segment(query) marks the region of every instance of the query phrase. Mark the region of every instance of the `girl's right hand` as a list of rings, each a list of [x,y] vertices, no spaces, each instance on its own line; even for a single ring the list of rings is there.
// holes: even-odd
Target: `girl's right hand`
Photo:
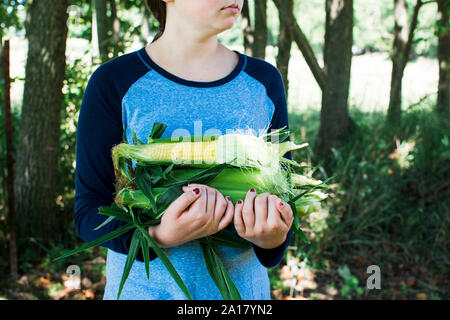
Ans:
[[[190,241],[208,236],[216,233],[222,230],[233,220],[234,212],[234,206],[229,198],[225,199],[221,193],[212,187],[197,184],[191,187],[183,187],[184,193],[171,204],[167,209],[161,220],[160,224],[156,226],[152,226],[148,228],[149,235],[153,238],[160,247],[174,247]]]

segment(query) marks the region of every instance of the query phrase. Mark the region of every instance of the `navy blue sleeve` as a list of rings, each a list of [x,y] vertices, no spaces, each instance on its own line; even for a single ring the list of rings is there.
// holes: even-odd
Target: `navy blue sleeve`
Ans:
[[[122,221],[114,220],[97,231],[93,230],[106,220],[107,216],[98,214],[98,207],[103,206],[109,206],[114,202],[115,178],[111,155],[111,147],[122,142],[123,132],[121,105],[122,98],[126,91],[131,85],[145,70],[139,70],[139,64],[135,64],[133,56],[128,55],[101,66],[92,74],[85,91],[80,111],[77,130],[75,193],[75,204],[74,221],[76,230],[82,239],[88,243],[124,225]],[[101,246],[123,254],[128,254],[133,230],[129,232],[102,244]],[[154,259],[157,255],[150,249],[151,258]],[[143,261],[141,250],[137,260]]]
[[[288,112],[286,98],[286,93],[281,74],[280,73],[277,68],[262,60],[250,57],[248,63],[246,72],[253,77],[265,85],[267,93],[274,104],[274,112],[268,132],[285,127],[289,130],[288,117]],[[261,264],[268,268],[273,267],[280,263],[290,242],[292,231],[290,230],[287,235],[285,242],[276,248],[270,249],[264,249],[252,244],[254,250],[257,257]],[[292,160],[292,155],[290,151],[283,156],[286,158]],[[287,141],[290,141],[289,136]]]

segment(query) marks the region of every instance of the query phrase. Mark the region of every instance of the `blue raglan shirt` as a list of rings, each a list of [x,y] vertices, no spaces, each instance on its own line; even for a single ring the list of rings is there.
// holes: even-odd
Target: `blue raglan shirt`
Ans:
[[[216,133],[225,134],[229,130],[249,130],[259,135],[271,130],[289,126],[285,92],[282,78],[277,68],[266,61],[250,57],[235,51],[239,56],[239,63],[227,77],[211,82],[199,82],[182,79],[168,72],[156,64],[143,48],[101,65],[92,75],[86,88],[80,112],[77,133],[76,160],[76,186],[74,219],[77,232],[84,241],[92,241],[123,225],[120,221],[111,222],[99,230],[93,230],[108,217],[97,214],[99,206],[109,206],[114,201],[115,179],[111,156],[111,148],[122,142],[124,128],[128,141],[132,141],[132,129],[141,141],[146,141],[155,122],[161,122],[169,125],[162,137],[169,137]],[[275,249],[263,249],[254,245],[253,250],[259,262],[265,267],[272,267],[280,262],[289,243],[291,232],[289,232],[286,242]],[[131,232],[101,245],[109,249],[108,254],[127,254],[132,234]],[[152,262],[157,256],[150,249]],[[292,160],[290,151],[285,157]],[[142,256],[138,256],[138,261],[143,261]]]

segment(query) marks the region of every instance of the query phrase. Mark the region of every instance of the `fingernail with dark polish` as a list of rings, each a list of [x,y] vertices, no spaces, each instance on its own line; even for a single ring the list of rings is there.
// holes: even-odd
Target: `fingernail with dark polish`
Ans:
[[[242,204],[242,202],[244,201],[240,200],[236,203],[238,204]]]
[[[284,202],[282,200],[280,203],[280,206],[284,206]]]
[[[255,192],[255,189],[252,188],[250,191],[251,192]]]
[[[227,201],[231,201],[230,197],[228,195],[226,198]]]
[[[198,188],[196,188],[193,190],[194,194],[198,195],[200,193],[200,189]]]

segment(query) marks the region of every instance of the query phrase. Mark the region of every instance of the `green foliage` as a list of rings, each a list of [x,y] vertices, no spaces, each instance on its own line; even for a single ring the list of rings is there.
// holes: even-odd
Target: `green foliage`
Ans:
[[[374,258],[381,264],[383,258],[389,256],[412,263],[432,263],[444,260],[445,253],[444,249],[449,243],[445,236],[449,221],[448,213],[450,191],[441,178],[450,176],[448,149],[446,145],[448,123],[434,114],[432,110],[412,110],[404,114],[404,124],[400,131],[404,133],[397,141],[393,147],[382,115],[374,115],[370,119],[356,110],[352,113],[358,124],[359,130],[346,147],[334,152],[338,161],[337,172],[341,186],[336,191],[339,199],[331,210],[332,214],[340,219],[334,226],[328,240],[334,250],[342,250],[342,243],[347,243],[354,250],[367,250],[369,245],[373,250],[378,246],[384,245],[386,250],[378,251]]]
[[[364,1],[354,1],[354,46],[359,49],[367,49],[371,51],[390,51],[392,47],[394,23],[393,14],[393,0],[366,0]],[[316,54],[323,52],[323,47],[325,31],[325,0],[314,0],[312,1],[295,1],[295,13],[299,23]],[[435,31],[436,8],[436,4],[429,4],[422,7],[419,16],[419,23],[415,35],[416,42],[415,51],[418,55],[422,55],[436,57],[437,51],[437,40],[433,35]],[[406,0],[409,16],[409,23],[411,23],[412,16],[416,0]],[[270,28],[277,30],[276,24],[272,24]],[[271,16],[276,16],[278,12],[271,12]]]
[[[90,41],[92,37],[92,10],[91,1],[77,0],[73,0],[71,3],[71,7],[69,7],[69,16],[68,20],[69,28],[69,38],[78,38],[85,39]]]
[[[431,110],[434,102],[429,99],[409,108],[404,114],[397,142],[393,137],[388,136],[383,113],[365,113],[364,109],[374,96],[370,96],[350,113],[359,128],[345,147],[334,151],[336,171],[327,173],[320,167],[313,173],[319,180],[334,174],[339,184],[335,186],[333,199],[327,199],[329,213],[318,220],[302,219],[301,224],[305,225],[310,244],[301,242],[297,237],[293,241],[297,248],[296,255],[318,270],[326,270],[324,261],[347,266],[338,271],[344,282],[341,292],[342,297],[360,295],[361,277],[349,262],[354,255],[362,255],[386,269],[388,265],[405,264],[423,265],[435,274],[446,274],[450,268],[447,257],[449,221],[450,190],[447,182],[450,178],[450,141],[448,121],[435,115]],[[65,211],[67,234],[66,243],[44,248],[43,267],[53,272],[62,271],[68,261],[54,263],[50,260],[66,247],[80,241],[74,230],[72,216],[74,206],[76,131],[79,112],[86,84],[95,66],[85,64],[79,59],[67,66],[64,84],[64,103],[62,107],[61,137],[59,166],[58,203]],[[394,24],[392,0],[354,1],[355,15],[354,42],[356,47],[379,51],[391,51]],[[295,1],[295,14],[315,53],[320,57],[323,48],[325,25],[325,0]],[[120,41],[112,44],[121,54],[133,47],[133,37],[141,35],[143,0],[119,0],[117,4],[120,23]],[[436,57],[437,35],[447,30],[436,17],[436,4],[427,4],[421,10],[413,48],[417,54]],[[0,81],[0,260],[8,261],[7,227],[4,207],[6,203],[6,147],[3,99],[3,79]],[[90,1],[72,0],[69,18],[69,39],[92,40],[92,9]],[[26,0],[0,0],[0,36],[15,31],[18,36],[24,33]],[[289,115],[296,139],[313,142],[319,129],[320,113],[307,111],[299,115]],[[272,2],[268,0],[268,44],[276,45],[279,25],[278,14]],[[238,21],[232,29],[220,35],[219,39],[226,45],[242,45],[242,28]],[[14,154],[16,150],[21,110],[13,108]],[[20,272],[34,271],[35,265],[26,259],[32,254],[25,250],[21,255]],[[276,268],[270,270],[272,287],[284,289]],[[93,249],[76,258],[81,261],[92,258]],[[410,18],[417,0],[407,0]],[[304,150],[293,152],[294,158],[305,159]],[[157,22],[151,18],[150,26],[153,33],[157,32]],[[438,299],[443,294],[434,290],[428,297]],[[298,91],[311,92],[307,86],[306,80]],[[407,289],[403,286],[396,297],[405,295]],[[293,79],[300,83],[300,75],[296,74]],[[358,83],[360,79],[352,78],[352,83]],[[380,90],[369,90],[378,95]],[[254,0],[248,0],[252,9]],[[86,54],[92,49],[86,45]],[[377,81],[374,73],[372,81]],[[404,94],[410,96],[412,91]]]
[[[422,55],[434,58],[437,57],[438,39],[435,35],[437,30],[437,3],[431,3],[426,5],[425,5],[420,9],[419,16],[418,25],[416,29],[413,44],[414,42],[414,50],[417,55]],[[409,8],[411,13],[413,9],[413,4]]]
[[[340,277],[344,280],[344,284],[342,288],[341,289],[341,294],[342,296],[351,298],[353,292],[360,296],[363,292],[363,288],[359,286],[359,282],[358,278],[351,274],[349,267],[345,265],[341,267],[337,270],[337,271]]]
[[[47,271],[51,273],[55,273],[59,271],[64,270],[67,268],[67,262],[65,261],[59,261],[55,262],[53,261],[53,257],[59,254],[63,251],[64,247],[65,246],[61,243],[53,243],[50,248],[45,251],[46,252],[45,257],[42,258],[42,260],[41,264]]]
[[[63,90],[64,94],[64,102],[62,106],[61,117],[59,173],[58,195],[60,196],[58,203],[66,212],[68,226],[73,230],[71,221],[72,217],[71,213],[74,209],[75,177],[76,143],[76,129],[78,125],[78,117],[86,85],[92,71],[91,66],[84,65],[82,60],[80,59],[67,66],[66,71]],[[74,239],[69,237],[69,241]]]
[[[7,32],[8,28],[13,27],[20,28],[20,22],[17,13],[17,11],[22,9],[25,2],[25,0],[0,0],[0,39]]]
[[[350,270],[341,269],[340,276],[345,280],[340,292],[342,296],[359,296],[361,291],[358,284],[365,280],[360,274],[370,264],[379,265],[385,277],[389,277],[389,270],[398,266],[420,266],[432,274],[441,275],[447,274],[449,269],[447,248],[450,246],[448,234],[450,222],[449,210],[450,206],[450,189],[448,183],[450,175],[449,120],[435,114],[433,101],[425,99],[420,104],[411,107],[404,112],[398,138],[389,136],[384,113],[365,113],[355,108],[351,109],[350,115],[357,125],[357,129],[346,146],[334,151],[336,166],[332,173],[336,176],[336,184],[327,203],[328,215],[323,218],[308,222],[307,226],[312,230],[307,234],[312,244],[292,243],[298,247],[296,256],[307,261],[310,266],[316,270],[323,270],[319,262],[325,259],[333,262],[334,267],[347,265]],[[301,116],[290,115],[291,127],[296,132],[306,132],[305,139],[312,142],[317,128],[318,113],[312,111]],[[365,266],[350,264],[357,256],[364,257],[367,261]],[[328,174],[319,170],[315,174],[319,180]],[[324,224],[326,228],[318,228],[318,222]],[[300,156],[294,152],[294,159]],[[355,267],[358,272],[351,274]],[[383,283],[391,283],[386,278]]]

